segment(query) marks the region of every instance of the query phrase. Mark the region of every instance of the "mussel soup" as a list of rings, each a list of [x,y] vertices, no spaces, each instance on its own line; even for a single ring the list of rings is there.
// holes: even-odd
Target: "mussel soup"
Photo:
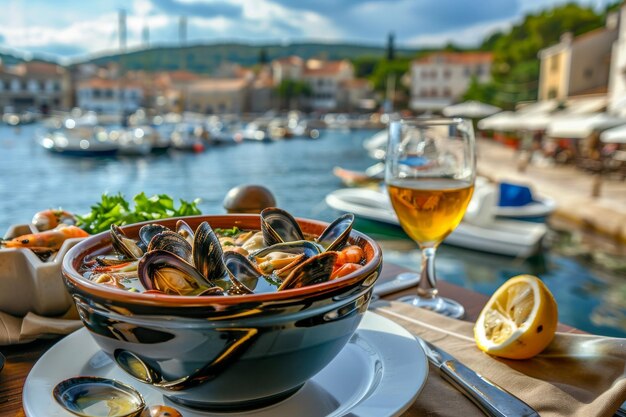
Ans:
[[[142,226],[137,240],[127,236],[119,227],[112,225],[110,230],[113,252],[86,260],[81,269],[82,276],[96,283],[135,292],[188,296],[219,295],[238,295],[281,291],[326,282],[346,275],[361,268],[366,262],[363,248],[348,241],[355,216],[346,214],[336,219],[318,236],[305,235],[294,218],[286,211],[276,208],[267,208],[261,214],[261,230],[241,230],[235,226],[229,229],[212,228],[207,222],[201,223],[195,230],[182,220],[178,221],[174,230],[159,224],[150,224]]]

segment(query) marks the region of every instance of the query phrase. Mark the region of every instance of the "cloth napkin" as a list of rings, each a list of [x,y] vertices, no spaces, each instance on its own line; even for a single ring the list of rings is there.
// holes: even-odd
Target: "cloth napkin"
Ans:
[[[478,373],[490,379],[520,398],[535,409],[542,416],[578,416],[583,417],[612,416],[626,399],[626,339],[569,333],[557,333],[553,341],[544,352],[528,360],[510,360],[493,357],[482,352],[476,347],[473,337],[473,323],[449,318],[418,308],[396,302],[379,301],[371,306],[372,310],[400,324],[410,332],[438,346]],[[425,387],[414,404],[405,412],[404,416],[459,416],[470,417],[483,415],[473,403],[439,376],[438,369],[430,365],[429,374]]]
[[[39,338],[54,337],[68,334],[80,328],[82,325],[75,307],[73,307],[63,315],[58,317],[44,317],[31,312],[27,313],[23,318],[10,315],[6,313],[0,312],[0,346],[7,345],[27,343]]]

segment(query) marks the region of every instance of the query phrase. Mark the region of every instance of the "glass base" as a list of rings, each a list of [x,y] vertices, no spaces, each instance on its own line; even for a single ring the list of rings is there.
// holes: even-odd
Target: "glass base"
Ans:
[[[454,318],[462,318],[465,314],[464,307],[459,303],[450,299],[441,297],[425,298],[414,296],[405,296],[397,299],[399,301],[410,304],[414,306],[426,309],[442,315]]]

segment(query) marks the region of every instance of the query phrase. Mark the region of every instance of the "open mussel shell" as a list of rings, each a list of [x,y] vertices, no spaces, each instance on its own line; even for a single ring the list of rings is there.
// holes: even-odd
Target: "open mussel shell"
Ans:
[[[337,258],[336,252],[325,252],[309,259],[298,265],[282,283],[278,289],[280,291],[290,289],[303,287],[329,281],[332,274],[333,268]]]
[[[176,224],[176,232],[182,236],[191,244],[193,244],[195,234],[193,229],[192,229],[190,225],[183,220],[178,220]]]
[[[278,243],[273,245],[256,251],[249,255],[250,258],[265,257],[274,252],[281,252],[295,254],[305,254],[307,259],[323,252],[323,249],[317,244],[313,242],[304,240],[290,242]]]
[[[278,208],[273,207],[264,209],[261,213],[261,228],[266,246],[271,246],[278,243],[304,240],[304,236],[302,231],[294,217],[287,212]]]
[[[231,295],[251,294],[256,288],[258,282],[262,274],[245,256],[237,252],[231,251],[227,251],[223,256],[223,261],[228,273],[231,282],[231,286],[228,291]]]
[[[144,252],[133,239],[127,237],[121,228],[114,224],[111,224],[110,232],[113,248],[123,255],[129,258],[134,259],[141,258]]]
[[[341,250],[343,246],[345,246],[348,241],[354,221],[354,215],[351,213],[346,213],[338,218],[330,224],[318,238],[317,241],[328,251],[334,251]]]
[[[86,376],[67,379],[57,384],[53,390],[53,396],[58,403],[69,412],[84,417],[134,417],[139,415],[145,407],[145,401],[139,392],[130,386],[114,380],[97,377]]]
[[[159,250],[170,252],[185,260],[189,264],[193,264],[192,247],[184,237],[177,233],[170,230],[166,230],[153,236],[147,249],[148,252]]]
[[[139,231],[139,236],[142,243],[147,247],[148,247],[153,237],[162,232],[170,231],[170,229],[162,225],[158,224],[149,224],[141,227]]]
[[[173,253],[161,250],[154,250],[145,254],[139,262],[138,269],[138,273],[139,279],[146,290],[157,290],[167,294],[182,295],[198,295],[203,293],[209,288],[216,287],[213,283],[200,274],[195,268],[183,259]]]
[[[207,222],[202,222],[198,227],[195,233],[192,254],[193,262],[198,272],[209,280],[217,279],[225,276],[227,272],[222,259],[223,254],[220,242],[215,233]]]

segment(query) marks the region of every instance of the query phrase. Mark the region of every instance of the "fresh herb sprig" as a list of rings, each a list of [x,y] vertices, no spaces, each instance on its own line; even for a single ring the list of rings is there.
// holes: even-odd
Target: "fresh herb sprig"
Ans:
[[[197,206],[199,199],[189,202],[181,199],[179,207],[175,208],[175,203],[171,196],[164,194],[154,195],[149,197],[143,192],[133,197],[134,207],[131,208],[131,203],[125,199],[121,193],[114,195],[103,194],[100,202],[92,206],[90,212],[82,216],[77,216],[77,225],[90,234],[95,234],[108,230],[113,223],[119,226],[145,221],[156,220],[172,217],[195,215],[202,214]]]

